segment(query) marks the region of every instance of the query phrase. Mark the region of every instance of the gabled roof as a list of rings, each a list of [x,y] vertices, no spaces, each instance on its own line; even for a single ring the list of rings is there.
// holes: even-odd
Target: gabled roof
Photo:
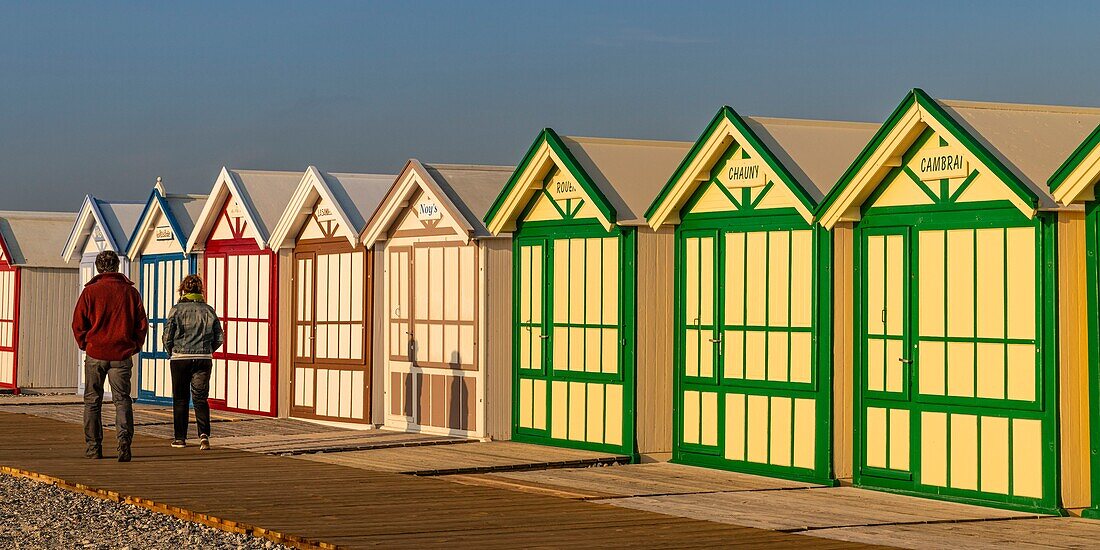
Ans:
[[[272,249],[293,245],[292,240],[311,214],[310,206],[319,198],[323,198],[333,206],[340,221],[338,230],[346,237],[353,246],[358,242],[360,233],[366,226],[365,217],[372,215],[394,181],[394,175],[320,172],[315,166],[309,166],[303,175],[281,218],[271,234]]]
[[[424,189],[465,231],[465,239],[491,236],[481,220],[491,205],[491,200],[499,191],[514,171],[515,167],[476,165],[444,164],[425,164],[416,159],[410,159],[400,173],[363,231],[363,241],[371,248],[396,221],[404,206],[419,189]]]
[[[124,255],[128,247],[128,240],[144,208],[144,203],[128,201],[106,201],[87,195],[84,200],[62,250],[62,258],[67,261],[79,259],[85,241],[91,234],[93,227],[98,226],[101,230],[109,248]]]
[[[879,182],[884,174],[926,126],[954,138],[974,157],[1013,191],[1017,208],[1030,217],[1038,210],[1056,208],[1057,204],[1045,185],[1047,178],[1100,120],[1100,109],[1088,108],[944,100],[934,99],[920,89],[913,89],[890,116],[826,198],[819,211],[819,219],[829,228],[853,208],[857,208]]]
[[[11,265],[25,267],[62,268],[77,268],[79,263],[65,260],[56,254],[56,250],[64,246],[76,219],[76,213],[17,211],[0,211],[0,243]]]
[[[644,211],[692,145],[687,142],[560,136],[549,127],[541,132],[485,216],[486,227],[495,234],[510,230],[553,164],[560,164],[574,177],[602,215],[605,225],[635,226],[645,224]]]
[[[1055,199],[1064,204],[1068,204],[1095,199],[1094,186],[1100,178],[1100,125],[1098,125],[1049,178],[1048,183],[1051,192]]]
[[[244,211],[244,217],[255,233],[257,244],[261,249],[267,248],[272,229],[276,226],[292,195],[303,177],[303,173],[283,171],[233,170],[223,167],[195,223],[195,227],[188,238],[185,252],[190,253],[198,243],[205,240],[215,225],[223,204],[230,195],[237,197]]]
[[[874,133],[878,126],[871,123],[756,117],[742,117],[729,106],[723,106],[716,114],[646,212],[647,221],[656,229],[665,223],[677,221],[679,211],[701,183],[707,180],[714,165],[734,141],[758,155],[799,200],[802,206],[801,212],[810,222],[817,206],[852,158]]]
[[[182,248],[186,248],[187,237],[191,234],[195,226],[195,221],[201,212],[208,195],[192,194],[172,194],[166,193],[159,181],[151,193],[129,239],[126,255],[131,258],[135,258],[141,243],[140,237],[143,233],[152,229],[151,225],[156,218],[156,212],[162,212],[172,229],[176,239]]]

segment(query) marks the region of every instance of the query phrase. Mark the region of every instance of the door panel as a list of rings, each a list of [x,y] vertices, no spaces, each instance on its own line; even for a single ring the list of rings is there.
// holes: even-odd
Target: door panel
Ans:
[[[172,396],[171,377],[168,353],[164,349],[162,341],[164,328],[168,314],[176,302],[178,287],[184,277],[191,273],[191,262],[180,254],[166,257],[160,256],[143,257],[139,264],[139,281],[141,293],[149,322],[149,330],[146,341],[139,355],[138,366],[138,397],[140,401],[164,404],[171,403]]]
[[[16,268],[5,265],[0,265],[0,387],[6,387],[16,389],[17,383],[16,347],[18,335],[16,328],[17,324],[18,290]]]

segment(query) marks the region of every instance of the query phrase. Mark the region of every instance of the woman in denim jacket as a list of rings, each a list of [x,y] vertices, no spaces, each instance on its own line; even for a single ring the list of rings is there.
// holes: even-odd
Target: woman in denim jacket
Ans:
[[[212,367],[212,353],[223,344],[223,332],[221,324],[212,307],[204,302],[202,279],[196,275],[188,275],[182,281],[178,289],[180,300],[170,311],[164,326],[163,339],[164,349],[169,353],[173,395],[174,437],[172,447],[181,448],[186,446],[189,401],[193,400],[201,450],[209,450],[210,421],[208,401],[209,384]]]

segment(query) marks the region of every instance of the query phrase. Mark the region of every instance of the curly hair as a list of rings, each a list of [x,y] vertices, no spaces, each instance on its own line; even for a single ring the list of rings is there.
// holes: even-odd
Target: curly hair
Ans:
[[[119,271],[120,260],[117,254],[113,251],[108,250],[99,253],[95,260],[96,269],[98,273],[116,272]]]
[[[192,274],[183,278],[178,288],[178,292],[181,296],[185,294],[203,294],[203,282],[200,276]]]

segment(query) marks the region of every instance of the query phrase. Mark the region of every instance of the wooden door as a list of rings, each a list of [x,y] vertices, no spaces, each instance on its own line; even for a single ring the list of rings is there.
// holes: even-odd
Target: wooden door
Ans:
[[[365,249],[351,249],[344,241],[299,246],[295,253],[294,292],[295,305],[294,350],[294,372],[291,384],[294,416],[339,421],[366,422],[370,420],[370,375],[368,358],[370,354],[369,301],[373,284],[370,275],[370,260]]]
[[[17,361],[19,290],[19,275],[18,268],[11,266],[4,260],[0,260],[0,387],[18,390],[18,366]]]

